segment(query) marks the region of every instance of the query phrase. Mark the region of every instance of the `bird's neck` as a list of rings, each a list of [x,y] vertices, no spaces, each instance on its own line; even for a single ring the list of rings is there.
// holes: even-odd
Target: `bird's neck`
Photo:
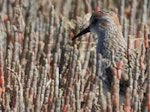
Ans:
[[[116,42],[118,37],[122,37],[122,35],[121,28],[117,27],[111,27],[109,28],[108,29],[103,31],[99,31],[97,34],[98,38],[97,49],[97,53],[101,53],[103,55],[104,50],[108,50],[109,48],[109,50],[113,48],[113,46],[116,46],[113,44],[117,43],[116,44],[118,43],[114,42],[115,40]]]

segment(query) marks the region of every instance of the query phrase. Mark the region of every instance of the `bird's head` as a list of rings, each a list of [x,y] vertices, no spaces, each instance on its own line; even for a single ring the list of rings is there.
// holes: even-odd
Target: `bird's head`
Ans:
[[[117,15],[117,14],[111,11],[106,10],[102,10],[98,12],[94,12],[91,17],[90,20],[90,25],[75,36],[71,39],[73,40],[82,35],[89,32],[93,32],[97,34],[102,33],[104,33],[106,31],[111,30],[115,27],[119,27],[120,25]]]

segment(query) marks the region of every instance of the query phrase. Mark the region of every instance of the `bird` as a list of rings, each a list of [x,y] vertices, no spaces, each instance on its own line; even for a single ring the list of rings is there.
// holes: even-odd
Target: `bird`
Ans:
[[[125,92],[127,86],[128,88],[129,84],[129,79],[128,72],[128,68],[133,67],[131,66],[130,65],[127,56],[127,42],[123,36],[120,23],[118,17],[116,13],[110,10],[102,9],[102,10],[95,12],[93,12],[91,17],[90,18],[90,23],[88,27],[84,29],[79,33],[72,38],[72,40],[74,40],[89,32],[93,32],[94,33],[98,36],[98,40],[96,48],[96,51],[97,55],[100,54],[102,55],[102,59],[105,60],[109,60],[107,61],[111,62],[112,58],[112,49],[114,53],[114,60],[116,63],[121,60],[123,62],[123,66],[121,70],[122,72],[120,83],[122,89],[121,91]],[[110,63],[109,62],[104,69],[105,69],[105,75],[107,80],[106,82],[106,84],[107,82],[109,87],[112,79],[112,68]],[[132,64],[134,64],[134,58],[131,63]],[[133,55],[132,57],[134,57]]]

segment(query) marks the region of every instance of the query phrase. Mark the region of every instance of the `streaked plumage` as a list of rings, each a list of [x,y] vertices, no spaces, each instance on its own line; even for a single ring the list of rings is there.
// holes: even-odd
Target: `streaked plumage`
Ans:
[[[111,11],[105,10],[101,10],[101,11],[93,13],[90,19],[90,23],[89,27],[88,27],[82,31],[77,35],[72,39],[74,39],[88,32],[92,32],[96,33],[98,37],[97,49],[97,54],[101,52],[102,58],[111,62],[111,58],[112,50],[114,51],[114,61],[117,62],[121,60],[123,61],[122,75],[121,82],[120,80],[121,85],[126,85],[129,79],[128,73],[129,63],[128,65],[127,52],[127,43],[122,34],[121,27],[118,19],[117,14]],[[104,75],[105,75],[108,81],[107,82],[108,84],[111,78],[112,78],[111,73],[111,67],[110,69],[111,64],[107,64],[109,65],[105,68],[106,71]],[[133,66],[134,62],[134,58],[131,63]],[[132,58],[135,56],[131,56]],[[133,53],[132,55],[134,55]]]

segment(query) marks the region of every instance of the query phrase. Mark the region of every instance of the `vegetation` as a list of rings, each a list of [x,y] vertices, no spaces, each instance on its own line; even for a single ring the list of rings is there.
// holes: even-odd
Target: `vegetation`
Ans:
[[[148,32],[150,32],[150,0],[79,0],[4,0],[0,0],[0,77],[0,110],[3,112],[40,112],[38,111],[47,112],[92,112],[124,112],[141,112],[145,111],[146,112],[150,111],[150,54]],[[122,104],[119,101],[119,97],[114,89],[119,89],[118,83],[119,79],[114,74],[114,78],[111,93],[103,94],[102,81],[96,77],[96,53],[95,48],[97,37],[91,33],[76,41],[71,40],[72,37],[83,28],[89,24],[89,17],[93,11],[97,11],[104,8],[115,11],[118,15],[122,28],[123,35],[128,42],[128,51],[133,48],[137,54],[137,66],[134,74],[130,73],[130,86],[126,92],[125,99]],[[137,84],[141,84],[141,88],[137,88]],[[101,61],[101,55],[98,60]]]

